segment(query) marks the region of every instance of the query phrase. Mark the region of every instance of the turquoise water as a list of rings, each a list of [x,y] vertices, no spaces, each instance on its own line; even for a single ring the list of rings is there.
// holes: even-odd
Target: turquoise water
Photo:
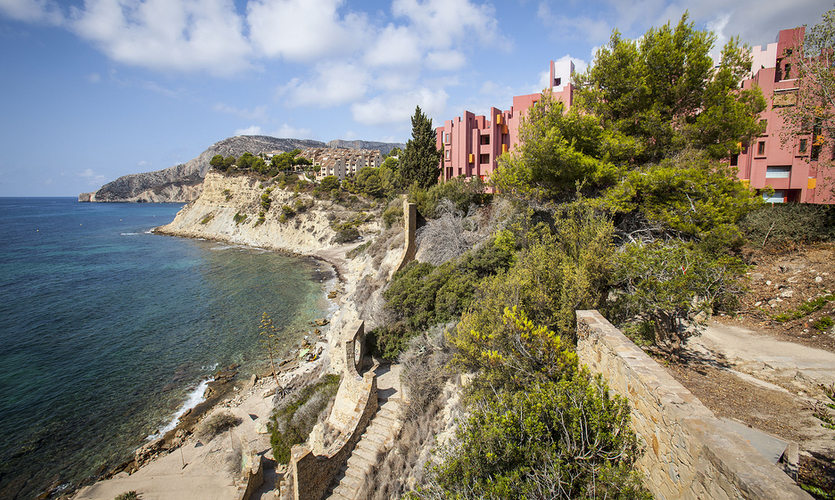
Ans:
[[[32,499],[51,484],[69,485],[130,458],[134,449],[168,423],[198,385],[219,368],[235,363],[243,365],[244,375],[257,369],[266,359],[257,337],[261,313],[267,311],[278,325],[285,325],[285,348],[308,332],[307,322],[324,314],[323,288],[317,269],[324,267],[311,259],[211,242],[152,235],[149,229],[170,222],[182,204],[82,204],[71,198],[0,198],[0,441],[0,499]]]

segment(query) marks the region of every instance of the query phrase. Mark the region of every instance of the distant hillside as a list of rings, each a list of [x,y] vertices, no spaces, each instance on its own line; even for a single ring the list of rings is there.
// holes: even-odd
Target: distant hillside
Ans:
[[[203,179],[210,168],[209,162],[214,155],[233,156],[238,157],[245,152],[256,154],[273,150],[287,151],[312,147],[339,147],[357,149],[377,149],[386,154],[395,147],[406,147],[402,144],[359,141],[332,141],[326,145],[322,141],[277,138],[266,136],[235,136],[215,143],[195,158],[185,163],[168,168],[152,172],[125,175],[103,186],[95,192],[78,194],[79,202],[188,202],[196,199],[202,190]]]
[[[390,151],[396,147],[402,149],[406,148],[404,143],[391,143],[356,140],[351,141],[341,140],[331,140],[326,144],[330,148],[363,149],[379,150],[382,155],[387,155]]]

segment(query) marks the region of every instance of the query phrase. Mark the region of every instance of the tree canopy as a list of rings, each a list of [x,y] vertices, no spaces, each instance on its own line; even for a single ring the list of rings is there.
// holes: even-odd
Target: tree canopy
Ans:
[[[432,124],[432,120],[425,115],[417,105],[414,115],[411,119],[412,127],[412,138],[408,141],[400,162],[400,168],[401,186],[406,187],[416,184],[421,188],[427,188],[437,183],[440,175],[440,165],[441,153],[436,144],[436,134]]]
[[[639,140],[643,147],[635,159],[639,161],[656,161],[674,154],[687,146],[705,149],[716,159],[739,153],[739,144],[761,132],[761,126],[755,116],[766,107],[760,89],[738,90],[738,82],[750,68],[751,61],[746,47],[740,47],[738,38],[732,38],[724,47],[719,67],[714,72],[713,61],[709,54],[715,40],[713,32],[695,30],[686,13],[675,28],[668,23],[660,28],[652,28],[639,40],[624,40],[618,31],[614,31],[608,44],[597,51],[594,61],[585,74],[578,78],[577,105],[599,118],[606,127]]]

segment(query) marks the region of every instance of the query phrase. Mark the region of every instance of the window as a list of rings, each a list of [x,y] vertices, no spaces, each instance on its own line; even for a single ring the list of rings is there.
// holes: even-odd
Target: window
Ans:
[[[737,154],[733,155],[732,155],[730,159],[730,166],[738,166],[738,161],[739,155]]]
[[[764,141],[760,141],[758,142],[757,151],[757,155],[761,155],[760,156],[765,154],[765,143]]]
[[[766,178],[778,179],[781,178],[789,178],[791,173],[791,166],[767,166],[766,173]]]
[[[786,80],[791,79],[791,65],[790,63],[786,63],[785,66],[784,76]]]
[[[802,138],[804,139],[800,139],[799,143],[799,147],[798,150],[800,154],[806,153],[808,145],[808,139]]]
[[[561,86],[561,78],[556,78],[554,84],[554,86]]]
[[[490,162],[489,158],[489,154],[481,154],[480,157],[480,163],[482,164],[486,164]]]
[[[444,142],[445,144],[449,144],[450,142],[450,134],[448,133],[444,133]]]
[[[480,144],[483,145],[489,145],[490,143],[490,136],[488,135],[481,135],[480,140]]]
[[[767,203],[784,203],[786,196],[785,190],[775,190],[770,196],[767,192],[762,194],[763,200]]]
[[[445,158],[447,161],[451,159],[451,151],[450,149],[446,149],[445,152]]]
[[[759,121],[759,124],[761,128],[761,135],[766,134],[767,132],[768,121],[767,119],[763,119]]]

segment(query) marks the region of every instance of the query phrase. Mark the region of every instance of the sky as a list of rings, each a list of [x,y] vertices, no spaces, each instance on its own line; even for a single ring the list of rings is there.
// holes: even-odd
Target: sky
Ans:
[[[465,0],[0,0],[0,196],[71,196],[95,190],[122,175],[161,169],[191,160],[216,141],[242,134],[329,141],[334,139],[406,142],[411,134],[410,119],[417,105],[439,125],[467,110],[485,115],[490,106],[508,110],[513,96],[538,92],[546,85],[549,61],[570,58],[582,72],[616,27],[626,38],[638,38],[650,28],[678,22],[686,10],[698,29],[710,29],[717,35],[717,52],[731,35],[752,46],[773,43],[779,30],[817,23],[833,4],[822,0],[704,0],[694,1],[644,0],[511,0],[490,2]]]

